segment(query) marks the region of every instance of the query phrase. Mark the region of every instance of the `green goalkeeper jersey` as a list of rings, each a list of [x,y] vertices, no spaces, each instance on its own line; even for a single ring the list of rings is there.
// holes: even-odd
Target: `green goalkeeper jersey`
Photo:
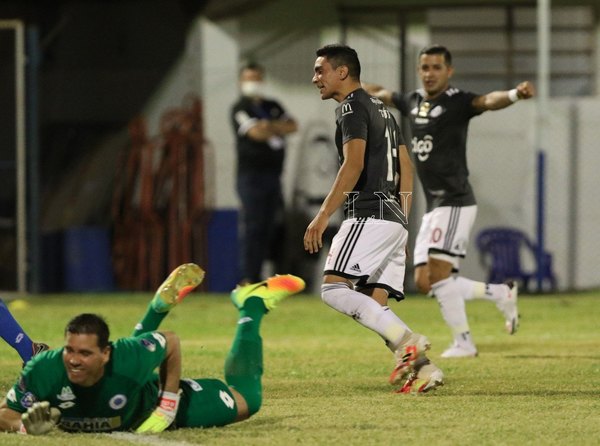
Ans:
[[[149,332],[135,337],[123,338],[112,343],[112,349],[109,361],[106,365],[104,375],[99,382],[90,387],[77,386],[69,381],[62,359],[63,348],[44,352],[34,357],[24,369],[18,381],[9,391],[6,398],[8,407],[23,414],[35,401],[49,401],[51,406],[59,408],[61,412],[60,428],[67,431],[102,432],[133,429],[147,418],[156,406],[158,397],[158,377],[155,371],[165,358],[166,352],[166,340],[163,335],[157,332]]]

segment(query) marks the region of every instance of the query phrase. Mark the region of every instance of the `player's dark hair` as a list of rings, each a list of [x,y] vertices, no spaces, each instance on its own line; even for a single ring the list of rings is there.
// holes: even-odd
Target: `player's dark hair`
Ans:
[[[248,70],[257,71],[264,75],[265,71],[264,67],[261,65],[255,62],[248,62],[240,68],[239,73],[238,73],[240,77],[243,72],[243,71]]]
[[[357,81],[360,81],[361,67],[356,51],[348,46],[340,44],[330,44],[316,50],[317,57],[325,57],[334,69],[336,69],[340,66],[344,65],[348,67],[348,73],[351,78]]]
[[[434,55],[439,54],[443,55],[446,65],[451,66],[452,64],[452,57],[450,51],[444,46],[437,44],[433,44],[422,49],[419,53],[419,57],[425,54],[428,55]]]
[[[99,348],[102,349],[106,348],[109,344],[109,339],[110,333],[108,325],[102,317],[96,314],[84,313],[75,317],[69,321],[65,329],[65,336],[67,333],[76,334],[93,334],[97,335]]]

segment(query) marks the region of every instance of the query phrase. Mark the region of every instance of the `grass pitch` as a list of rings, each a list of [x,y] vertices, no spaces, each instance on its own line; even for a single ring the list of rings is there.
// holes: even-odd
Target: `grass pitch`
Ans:
[[[521,329],[513,337],[504,333],[502,316],[490,302],[476,301],[467,304],[472,333],[480,351],[479,358],[444,360],[438,357],[451,340],[434,300],[416,295],[390,305],[414,330],[427,335],[434,345],[429,357],[446,372],[446,385],[430,394],[417,396],[394,394],[386,380],[393,366],[393,358],[378,336],[324,305],[317,296],[295,296],[286,301],[263,320],[264,359],[263,406],[260,412],[245,422],[214,429],[181,429],[156,436],[68,434],[57,432],[42,438],[0,433],[0,445],[153,445],[176,446],[195,444],[212,445],[390,445],[394,444],[467,445],[591,445],[600,443],[600,333],[599,326],[600,292],[572,295],[520,296]],[[175,330],[181,336],[185,377],[222,377],[223,363],[233,337],[237,314],[226,295],[193,294],[163,322],[162,328]],[[63,328],[68,319],[81,312],[97,312],[107,317],[114,338],[128,335],[146,307],[151,294],[135,294],[42,296],[28,298],[29,308],[13,311],[33,339],[61,346]],[[0,393],[4,393],[13,383],[21,367],[19,356],[8,345],[0,343]]]

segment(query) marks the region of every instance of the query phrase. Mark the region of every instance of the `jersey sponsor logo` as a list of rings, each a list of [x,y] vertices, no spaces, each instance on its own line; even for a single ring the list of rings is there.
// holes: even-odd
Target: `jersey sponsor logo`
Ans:
[[[354,113],[353,112],[353,110],[350,104],[348,103],[343,103],[341,107],[341,116],[343,116]]]
[[[157,332],[154,332],[152,335],[158,342],[161,346],[164,349],[166,346],[166,338],[161,334]]]
[[[115,417],[89,418],[74,418],[62,417],[60,421],[60,425],[62,429],[70,431],[99,432],[104,432],[114,430],[120,427],[122,423],[120,415]]]
[[[202,391],[203,389],[201,385],[197,382],[189,378],[184,378],[181,380],[188,384],[191,389],[196,392]]]
[[[125,395],[121,394],[117,394],[112,397],[109,401],[109,407],[114,410],[118,410],[123,408],[127,403],[127,398]]]
[[[375,97],[370,97],[371,102],[377,105],[381,105],[384,103],[381,100]]]
[[[450,88],[445,91],[445,94],[450,97],[458,93],[459,93],[460,90],[457,88]]]
[[[15,343],[19,343],[23,340],[24,336],[24,335],[22,332],[18,334],[15,340]]]
[[[148,351],[153,352],[156,350],[156,345],[151,341],[147,339],[141,339],[140,342]]]
[[[61,400],[62,401],[71,401],[76,399],[76,398],[72,390],[69,386],[65,386],[61,389],[61,393],[57,395],[57,399]]]
[[[433,149],[433,137],[430,135],[426,135],[423,139],[419,140],[417,137],[413,137],[412,142],[412,152],[417,155],[418,160],[422,162],[426,161],[429,157],[429,155]]]
[[[361,269],[358,263],[350,267],[350,270],[360,273],[361,273]]]
[[[250,317],[246,317],[248,316],[244,317],[243,317],[238,320],[238,325],[239,325],[246,323],[251,322],[254,320]]]
[[[59,408],[64,410],[72,407],[75,406],[75,402],[71,401],[67,401],[59,404],[58,405]]]
[[[444,111],[444,109],[440,106],[439,105],[435,107],[430,111],[429,115],[433,118],[439,117]]]
[[[37,400],[35,396],[30,392],[26,392],[22,397],[20,401],[21,406],[26,408],[30,408]]]
[[[17,399],[15,390],[13,389],[15,388],[11,388],[8,392],[6,398],[9,401],[16,403]]]

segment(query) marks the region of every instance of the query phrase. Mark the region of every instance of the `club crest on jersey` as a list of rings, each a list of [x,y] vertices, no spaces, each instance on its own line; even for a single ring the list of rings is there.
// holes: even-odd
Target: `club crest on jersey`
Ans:
[[[429,102],[425,101],[423,102],[422,102],[419,108],[418,115],[419,117],[423,117],[424,118],[428,116],[431,105]]]
[[[353,112],[353,110],[350,104],[351,103],[343,103],[341,107],[341,116],[343,116],[354,113]]]
[[[20,403],[22,407],[29,408],[36,402],[36,397],[30,392],[26,392],[23,396],[20,401]]]
[[[109,406],[114,410],[118,410],[124,407],[127,403],[127,398],[125,395],[121,394],[117,394],[112,397],[109,401]]]

